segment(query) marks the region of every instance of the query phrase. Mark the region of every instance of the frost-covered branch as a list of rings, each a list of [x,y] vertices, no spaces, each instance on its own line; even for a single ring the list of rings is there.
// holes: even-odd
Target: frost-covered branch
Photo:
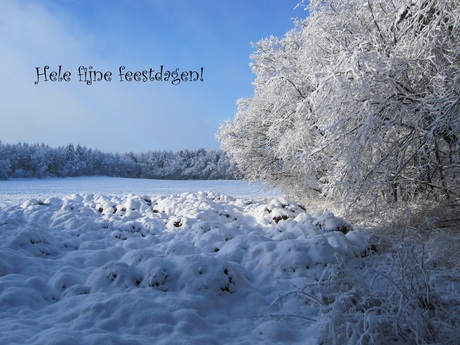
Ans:
[[[364,204],[374,203],[380,207],[390,203],[457,197],[453,191],[460,189],[460,34],[460,2],[451,0],[367,0],[364,4],[357,0],[310,0],[308,19],[295,21],[296,27],[281,38],[270,37],[255,44],[258,49],[253,56],[253,70],[256,75],[254,97],[245,101],[244,107],[239,107],[236,117],[221,128],[219,138],[224,148],[243,171],[244,176],[262,180],[300,198],[324,197],[348,204],[357,200]]]

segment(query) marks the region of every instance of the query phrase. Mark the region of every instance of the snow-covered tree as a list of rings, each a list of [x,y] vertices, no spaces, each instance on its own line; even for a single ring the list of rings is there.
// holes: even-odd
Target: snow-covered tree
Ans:
[[[7,180],[8,178],[11,165],[9,160],[5,159],[0,159],[0,180]]]
[[[230,162],[227,155],[221,151],[207,151],[203,149],[193,150],[183,150],[176,153],[164,151],[152,151],[145,153],[104,153],[98,150],[88,149],[84,146],[70,144],[56,148],[51,148],[43,144],[3,144],[0,140],[0,179],[6,179],[14,177],[42,178],[51,176],[58,177],[90,175],[99,175],[138,178],[165,179],[233,179],[235,168]]]
[[[252,67],[256,76],[254,97],[240,100],[235,118],[221,127],[217,136],[245,178],[262,180],[300,198],[316,195],[342,201],[371,203],[391,203],[419,198],[436,197],[454,198],[459,196],[460,156],[460,2],[452,0],[312,0],[308,7],[310,15],[307,19],[294,22],[296,27],[281,38],[271,37],[256,43]]]
[[[0,180],[7,180],[10,174],[11,165],[10,158],[11,158],[10,153],[9,155],[10,150],[8,146],[2,144],[1,139],[0,142]]]

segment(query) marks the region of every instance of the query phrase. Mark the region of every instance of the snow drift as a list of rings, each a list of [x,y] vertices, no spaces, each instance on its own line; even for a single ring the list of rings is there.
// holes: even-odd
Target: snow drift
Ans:
[[[299,287],[317,282],[328,265],[362,255],[368,246],[368,236],[330,213],[308,214],[302,206],[280,198],[265,200],[238,199],[217,192],[198,192],[159,196],[128,195],[124,197],[81,194],[43,200],[32,199],[0,210],[0,335],[4,344],[199,344],[314,343],[322,329],[318,309],[314,304],[300,303],[300,299],[287,300],[279,304],[280,296],[285,296]]]

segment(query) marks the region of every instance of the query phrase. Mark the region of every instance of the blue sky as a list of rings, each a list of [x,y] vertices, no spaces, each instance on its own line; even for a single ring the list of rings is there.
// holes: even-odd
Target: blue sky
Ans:
[[[292,18],[305,16],[306,12],[301,8],[294,9],[300,0],[40,0],[1,0],[0,5],[0,97],[0,140],[4,143],[44,143],[54,147],[70,143],[110,152],[143,152],[152,150],[217,149],[219,145],[214,136],[220,124],[235,115],[237,99],[253,96],[252,82],[254,78],[249,66],[252,49],[250,44],[270,35],[281,36],[293,27]],[[176,85],[163,81],[120,82],[119,67],[125,65],[127,71],[159,70],[162,65],[164,70],[199,71],[203,68],[203,81],[181,83]],[[112,71],[111,81],[95,82],[89,85],[79,81],[78,66],[90,67],[101,72]],[[45,64],[53,71],[61,64],[63,71],[71,72],[70,81],[44,82],[41,76],[37,86],[36,66],[42,74]]]

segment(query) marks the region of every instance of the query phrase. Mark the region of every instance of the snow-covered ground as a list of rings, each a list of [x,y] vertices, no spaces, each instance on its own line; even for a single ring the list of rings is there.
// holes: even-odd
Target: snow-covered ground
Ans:
[[[272,196],[276,195],[276,191],[265,189],[263,185],[259,183],[250,183],[238,180],[181,180],[177,181],[163,180],[134,179],[111,177],[76,177],[60,178],[38,179],[12,179],[5,181],[0,181],[0,207],[7,204],[14,204],[22,202],[32,198],[41,199],[52,197],[61,197],[71,194],[80,194],[91,193],[95,194],[123,196],[131,194],[165,195],[174,194],[185,192],[212,191],[230,194],[236,197],[251,197]]]
[[[448,268],[440,268],[430,281],[436,296],[418,296],[428,308],[414,308],[404,288],[404,268],[410,257],[403,262],[395,253],[373,254],[369,235],[364,230],[356,229],[330,213],[311,213],[303,207],[261,187],[238,181],[159,181],[100,178],[79,178],[60,180],[26,180],[1,182],[0,209],[0,344],[74,345],[105,344],[292,344],[367,343],[396,344],[411,343],[404,330],[431,312],[441,320],[438,304],[450,313],[458,313],[458,282],[446,273]],[[441,324],[442,331],[454,335],[456,331],[447,324],[452,318]],[[394,306],[394,317],[388,317],[392,299],[399,301]],[[409,281],[413,289],[417,292],[415,282]]]

